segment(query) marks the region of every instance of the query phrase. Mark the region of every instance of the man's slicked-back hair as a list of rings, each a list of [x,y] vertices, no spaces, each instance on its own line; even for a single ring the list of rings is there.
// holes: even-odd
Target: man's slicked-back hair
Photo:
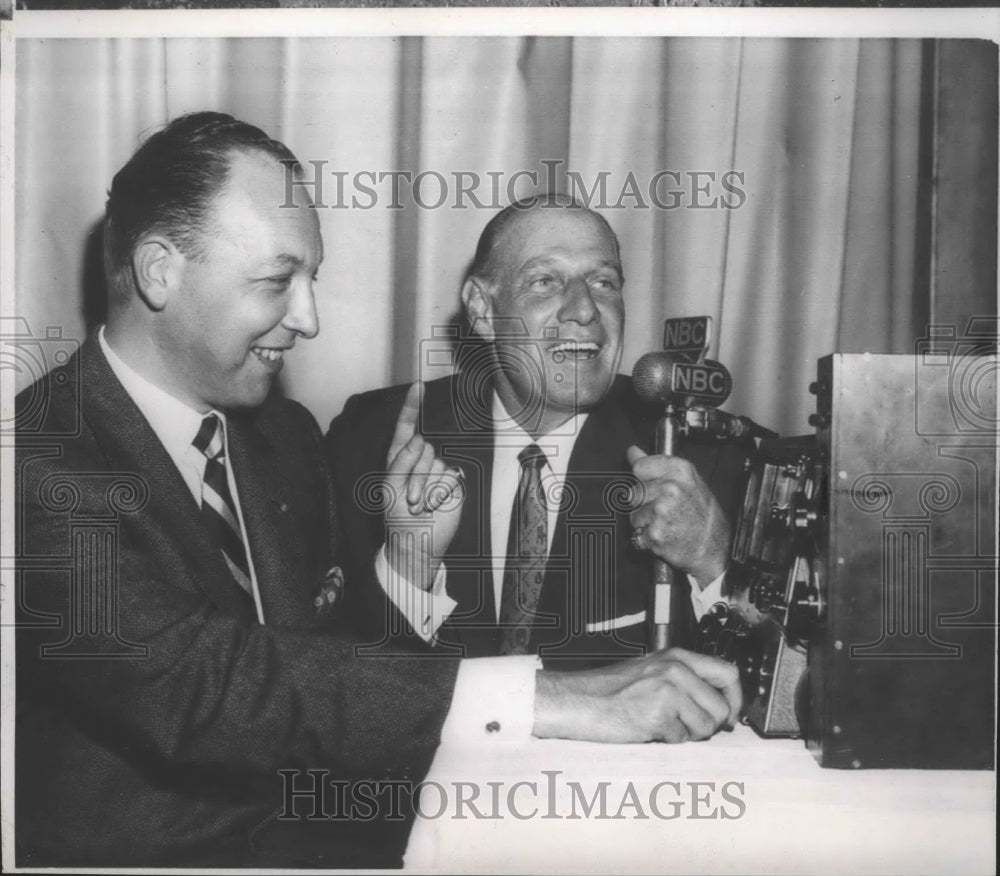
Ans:
[[[580,210],[594,217],[602,227],[612,242],[620,274],[621,268],[620,245],[617,236],[605,218],[565,193],[550,193],[534,195],[513,202],[502,210],[488,222],[480,236],[472,263],[466,276],[478,278],[490,282],[496,282],[498,268],[496,254],[498,245],[508,227],[526,212],[537,209],[561,209]]]
[[[135,245],[145,234],[158,233],[169,238],[185,255],[196,258],[202,255],[208,215],[213,201],[228,181],[233,156],[237,153],[263,152],[287,164],[295,174],[302,170],[295,156],[284,144],[272,139],[259,128],[219,112],[197,112],[178,117],[149,137],[114,177],[106,204],[104,249],[105,271],[112,295],[124,295],[135,291],[131,262]]]

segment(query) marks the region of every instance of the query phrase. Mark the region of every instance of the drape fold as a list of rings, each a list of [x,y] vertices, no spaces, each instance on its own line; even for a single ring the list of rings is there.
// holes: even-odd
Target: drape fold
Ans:
[[[659,346],[666,316],[710,314],[718,331],[711,355],[731,368],[735,387],[727,408],[791,435],[805,433],[813,401],[807,390],[818,357],[834,351],[907,352],[922,329],[912,316],[927,310],[914,296],[928,294],[920,270],[922,127],[929,109],[922,81],[926,54],[919,41],[680,38],[409,38],[22,40],[18,45],[16,253],[17,308],[37,334],[52,324],[81,339],[89,326],[81,280],[89,232],[100,218],[109,181],[145,133],[174,115],[198,109],[220,109],[255,123],[285,140],[322,184],[326,259],[316,286],[322,334],[289,357],[283,385],[325,424],[352,392],[432,374],[422,360],[428,339],[457,316],[461,281],[482,226],[509,197],[547,189],[546,161],[561,187],[590,197],[620,235],[627,281],[625,371],[642,353]],[[391,176],[402,172],[399,197],[394,205]]]

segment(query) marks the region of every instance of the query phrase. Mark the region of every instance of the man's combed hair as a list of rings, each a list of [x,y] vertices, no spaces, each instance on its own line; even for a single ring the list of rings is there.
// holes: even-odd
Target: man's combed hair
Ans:
[[[283,144],[270,138],[260,129],[223,113],[199,112],[179,117],[149,137],[114,177],[107,199],[104,235],[105,270],[111,290],[124,294],[135,291],[131,261],[135,245],[145,234],[158,233],[165,235],[186,255],[195,258],[202,256],[207,216],[213,200],[228,181],[233,153],[261,151],[289,164],[295,174],[302,170],[293,153]]]
[[[555,208],[579,210],[589,213],[602,225],[613,245],[616,258],[620,264],[620,246],[617,236],[603,216],[590,209],[567,194],[550,192],[531,196],[512,202],[488,222],[480,236],[472,263],[465,276],[478,278],[492,282],[496,280],[497,267],[495,256],[496,248],[508,226],[524,213],[530,210]]]

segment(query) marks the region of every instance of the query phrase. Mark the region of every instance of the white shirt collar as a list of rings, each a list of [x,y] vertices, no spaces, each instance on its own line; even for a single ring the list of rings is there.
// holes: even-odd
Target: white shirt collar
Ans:
[[[535,443],[545,452],[549,468],[560,482],[565,478],[570,458],[578,436],[588,416],[588,412],[580,412],[551,433],[535,439],[530,435],[509,415],[498,394],[493,392],[492,417],[494,423],[503,423],[503,429],[499,431],[494,429],[494,452],[497,457],[515,457],[526,447]]]
[[[153,384],[139,374],[121,359],[108,344],[105,335],[105,328],[102,324],[98,334],[99,343],[111,369],[140,410],[174,462],[180,468],[205,416]],[[220,412],[216,411],[222,420],[224,430],[226,426],[225,416]]]

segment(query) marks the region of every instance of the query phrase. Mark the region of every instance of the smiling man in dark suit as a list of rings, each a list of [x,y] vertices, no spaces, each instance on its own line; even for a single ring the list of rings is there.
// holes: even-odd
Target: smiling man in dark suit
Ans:
[[[729,521],[738,504],[744,453],[731,446],[689,440],[681,459],[646,455],[639,446],[649,445],[657,412],[639,403],[627,378],[619,375],[624,317],[623,276],[618,240],[604,218],[563,196],[545,195],[508,206],[486,225],[461,293],[474,339],[457,356],[457,374],[427,384],[420,430],[439,454],[464,472],[467,495],[458,532],[444,557],[445,570],[426,596],[396,589],[386,598],[376,589],[360,608],[374,638],[421,639],[437,651],[473,655],[538,653],[549,667],[580,668],[644,652],[649,638],[650,552],[688,574],[692,588],[675,588],[674,624],[684,644],[693,645],[695,620],[720,596],[730,540]],[[353,397],[331,425],[326,445],[343,497],[359,496],[358,480],[379,467],[406,387],[398,387]],[[386,538],[380,513],[353,503],[344,520],[352,542],[370,551]],[[631,486],[641,486],[642,499],[635,508],[628,504]]]
[[[22,866],[390,865],[400,857],[401,837],[384,836],[384,856],[364,833],[322,832],[319,845],[280,843],[281,769],[328,767],[341,776],[423,773],[436,744],[458,666],[355,661],[351,643],[333,636],[342,581],[374,572],[342,567],[317,426],[304,408],[269,392],[289,349],[318,332],[312,285],[323,254],[315,211],[277,208],[284,200],[282,161],[296,161],[287,148],[228,116],[207,113],[181,118],[150,138],[113,180],[107,206],[105,247],[109,294],[107,322],[71,361],[18,398],[23,412],[42,390],[48,396],[43,419],[18,436],[22,556],[43,561],[73,553],[68,573],[25,570],[22,625],[18,636],[17,863]],[[113,545],[78,541],[80,521],[113,520]],[[406,720],[375,704],[391,698],[404,705]]]
[[[390,548],[348,559],[318,427],[305,409],[271,391],[288,350],[318,332],[312,285],[323,254],[319,225],[302,183],[294,155],[258,129],[216,112],[181,117],[150,137],[115,177],[107,201],[105,256],[110,296],[107,323],[72,356],[17,397],[18,592],[15,864],[21,867],[399,866],[408,827],[398,804],[381,797],[346,824],[328,813],[309,790],[325,780],[420,782],[441,739],[457,738],[491,746],[531,734],[618,742],[704,738],[735,717],[741,697],[733,668],[709,658],[667,653],[631,662],[614,672],[563,674],[539,671],[532,657],[461,661],[403,654],[366,660],[345,621],[352,594],[392,586],[425,591],[437,577],[439,561],[423,543],[399,537],[416,520],[446,549],[461,518],[462,486],[418,432],[419,385],[401,399],[383,463],[382,485],[394,499],[384,511]]]

